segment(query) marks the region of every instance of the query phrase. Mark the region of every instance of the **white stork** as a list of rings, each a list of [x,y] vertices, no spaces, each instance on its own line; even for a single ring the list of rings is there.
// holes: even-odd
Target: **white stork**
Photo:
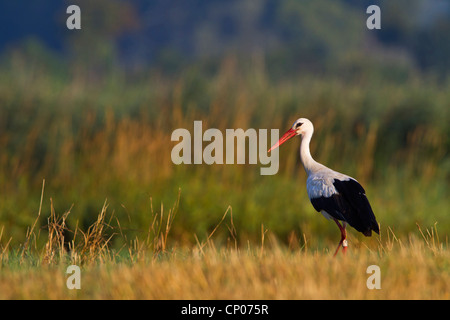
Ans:
[[[335,171],[315,161],[311,156],[309,146],[314,130],[313,124],[309,119],[301,118],[294,122],[293,126],[280,138],[278,142],[269,149],[269,152],[282,144],[291,138],[297,135],[301,135],[300,158],[302,163],[307,174],[307,181],[306,183],[308,196],[314,208],[328,219],[333,219],[341,231],[341,239],[335,252],[334,257],[338,252],[342,244],[344,254],[348,245],[347,240],[346,225],[348,224],[366,236],[371,236],[372,230],[379,234],[379,227],[363,188],[354,178]]]

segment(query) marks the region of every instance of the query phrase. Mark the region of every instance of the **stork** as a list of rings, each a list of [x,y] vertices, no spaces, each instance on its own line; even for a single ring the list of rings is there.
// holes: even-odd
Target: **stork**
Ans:
[[[319,163],[312,158],[309,146],[314,130],[312,122],[305,118],[299,118],[287,132],[280,138],[278,142],[269,149],[268,153],[296,135],[301,135],[300,158],[302,163],[307,174],[307,179],[306,184],[308,196],[315,210],[322,213],[325,218],[333,220],[339,228],[341,233],[341,238],[337,248],[334,254],[335,257],[342,245],[344,255],[348,247],[346,227],[348,224],[366,236],[371,236],[373,230],[379,235],[379,227],[369,202],[366,196],[364,188],[353,178],[349,176],[335,171]]]

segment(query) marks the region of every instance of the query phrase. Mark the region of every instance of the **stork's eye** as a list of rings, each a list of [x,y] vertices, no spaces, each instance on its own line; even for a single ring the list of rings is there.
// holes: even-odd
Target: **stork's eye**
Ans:
[[[300,122],[296,124],[295,127],[297,130],[303,123]]]

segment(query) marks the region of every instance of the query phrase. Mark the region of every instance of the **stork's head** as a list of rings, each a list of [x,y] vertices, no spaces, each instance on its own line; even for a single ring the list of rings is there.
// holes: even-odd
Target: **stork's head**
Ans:
[[[278,147],[285,142],[291,138],[297,135],[301,135],[302,137],[306,134],[312,134],[314,130],[314,129],[313,125],[311,121],[305,118],[298,118],[294,123],[290,129],[282,136],[276,144],[271,147],[268,151],[269,152]]]

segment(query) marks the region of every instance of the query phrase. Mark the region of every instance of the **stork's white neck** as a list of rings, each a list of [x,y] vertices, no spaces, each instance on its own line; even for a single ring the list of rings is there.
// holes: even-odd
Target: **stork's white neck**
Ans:
[[[310,150],[310,143],[313,133],[313,131],[308,131],[301,136],[300,154],[300,158],[306,172],[308,176],[313,173],[318,171],[324,165],[322,165],[314,160],[311,155]]]

